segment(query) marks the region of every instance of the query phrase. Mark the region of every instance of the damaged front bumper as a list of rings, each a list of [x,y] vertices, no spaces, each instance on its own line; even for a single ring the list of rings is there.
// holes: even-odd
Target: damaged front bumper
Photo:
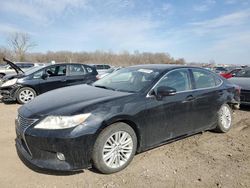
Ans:
[[[5,87],[1,87],[0,90],[0,94],[2,97],[2,101],[16,101],[16,95],[17,91],[22,87],[19,85],[14,84],[16,85]]]

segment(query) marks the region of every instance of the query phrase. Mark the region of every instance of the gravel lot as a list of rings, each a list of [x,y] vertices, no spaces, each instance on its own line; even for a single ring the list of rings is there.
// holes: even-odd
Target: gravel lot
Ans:
[[[128,168],[118,173],[110,175],[103,175],[91,170],[85,170],[81,172],[73,174],[60,174],[60,175],[41,173],[36,172],[30,169],[21,162],[16,153],[14,140],[15,138],[14,121],[19,105],[13,104],[7,105],[0,103],[0,117],[1,131],[0,146],[1,150],[0,155],[0,188],[11,187],[28,187],[32,188],[37,187],[41,188],[48,187],[122,187],[204,187],[250,187],[250,107],[245,107],[240,110],[234,112],[234,126],[231,131],[226,134],[220,134],[211,132],[207,132],[190,137],[140,154],[136,156]]]

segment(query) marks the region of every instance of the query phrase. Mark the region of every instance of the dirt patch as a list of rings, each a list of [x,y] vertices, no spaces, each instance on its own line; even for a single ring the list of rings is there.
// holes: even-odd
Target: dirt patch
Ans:
[[[0,187],[29,187],[33,188],[56,187],[118,187],[228,187],[250,187],[250,128],[250,108],[244,108],[244,111],[240,110],[234,112],[234,126],[231,131],[226,134],[220,134],[211,132],[207,132],[190,137],[140,154],[136,156],[128,168],[118,173],[110,175],[103,175],[91,170],[84,170],[82,173],[53,175],[35,172],[24,165],[17,156],[14,143],[15,135],[14,120],[17,113],[18,105],[13,104],[7,105],[0,103],[0,121],[1,129],[0,146],[1,150],[0,155],[0,164],[1,168],[0,175]]]

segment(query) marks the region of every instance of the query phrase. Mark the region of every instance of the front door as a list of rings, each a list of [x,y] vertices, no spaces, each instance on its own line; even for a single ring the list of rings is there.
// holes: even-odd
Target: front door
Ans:
[[[41,79],[40,84],[40,89],[41,93],[42,93],[55,89],[63,87],[67,86],[66,85],[67,78],[66,75],[66,65],[62,65],[64,64],[60,65],[56,65],[50,66],[45,69],[45,73],[49,76],[45,79]]]
[[[165,86],[170,87],[176,89],[177,93],[172,96],[167,96],[159,100],[154,96],[148,96],[146,104],[147,107],[145,119],[145,127],[147,131],[146,133],[147,137],[146,141],[148,147],[164,142],[167,140],[185,135],[192,131],[192,125],[191,121],[192,117],[192,111],[193,93],[190,78],[190,74],[187,68],[181,68],[169,72],[158,82],[154,88],[155,92],[159,86]]]

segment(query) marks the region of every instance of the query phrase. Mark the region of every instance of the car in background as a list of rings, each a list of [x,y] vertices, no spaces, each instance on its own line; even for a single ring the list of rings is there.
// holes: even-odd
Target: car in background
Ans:
[[[2,99],[4,102],[9,101],[16,101],[21,104],[27,103],[35,98],[36,96],[51,90],[63,87],[70,86],[78,84],[89,84],[97,80],[96,75],[98,74],[94,67],[82,64],[70,64],[56,64],[43,67],[38,66],[19,74],[14,77],[13,76],[10,78],[6,76],[1,82],[0,88],[0,92],[2,96]],[[19,70],[19,67],[15,67],[15,69]]]
[[[58,89],[44,94],[19,108],[16,123],[16,146],[19,157],[27,163],[40,168],[61,171],[73,171],[93,166],[102,173],[108,174],[120,171],[128,166],[135,154],[154,148],[168,142],[174,141],[207,130],[214,130],[224,133],[230,130],[232,126],[232,114],[231,107],[239,103],[239,97],[234,85],[215,73],[201,68],[183,66],[159,65],[139,65],[121,69],[97,81],[91,85],[80,85]]]
[[[238,72],[242,70],[242,68],[235,68],[237,69],[230,70],[230,71],[225,73],[221,73],[220,75],[225,78],[228,79],[235,76]]]
[[[123,67],[115,67],[108,69],[108,70],[97,75],[97,79],[101,79],[110,74],[122,68]]]
[[[109,69],[111,68],[111,66],[106,64],[88,64],[91,66],[95,67],[96,71],[97,69],[98,74],[102,74],[103,73]]]
[[[10,65],[9,62],[6,62],[8,63],[0,67],[0,78],[2,78],[7,75],[13,74],[17,74],[22,73],[26,70],[27,70],[35,66],[43,66],[43,64],[37,63],[14,63],[16,64],[12,63],[16,66],[19,67],[18,71],[16,71],[16,68],[13,68],[13,65]],[[7,59],[4,59],[4,61],[8,61]]]
[[[240,86],[241,90],[240,94],[240,98],[241,104],[243,104],[250,105],[250,68],[248,67],[249,68],[245,68],[240,71],[233,77],[229,79],[229,81],[239,86]]]
[[[215,73],[220,74],[228,72],[228,69],[224,67],[214,67],[213,70]]]

